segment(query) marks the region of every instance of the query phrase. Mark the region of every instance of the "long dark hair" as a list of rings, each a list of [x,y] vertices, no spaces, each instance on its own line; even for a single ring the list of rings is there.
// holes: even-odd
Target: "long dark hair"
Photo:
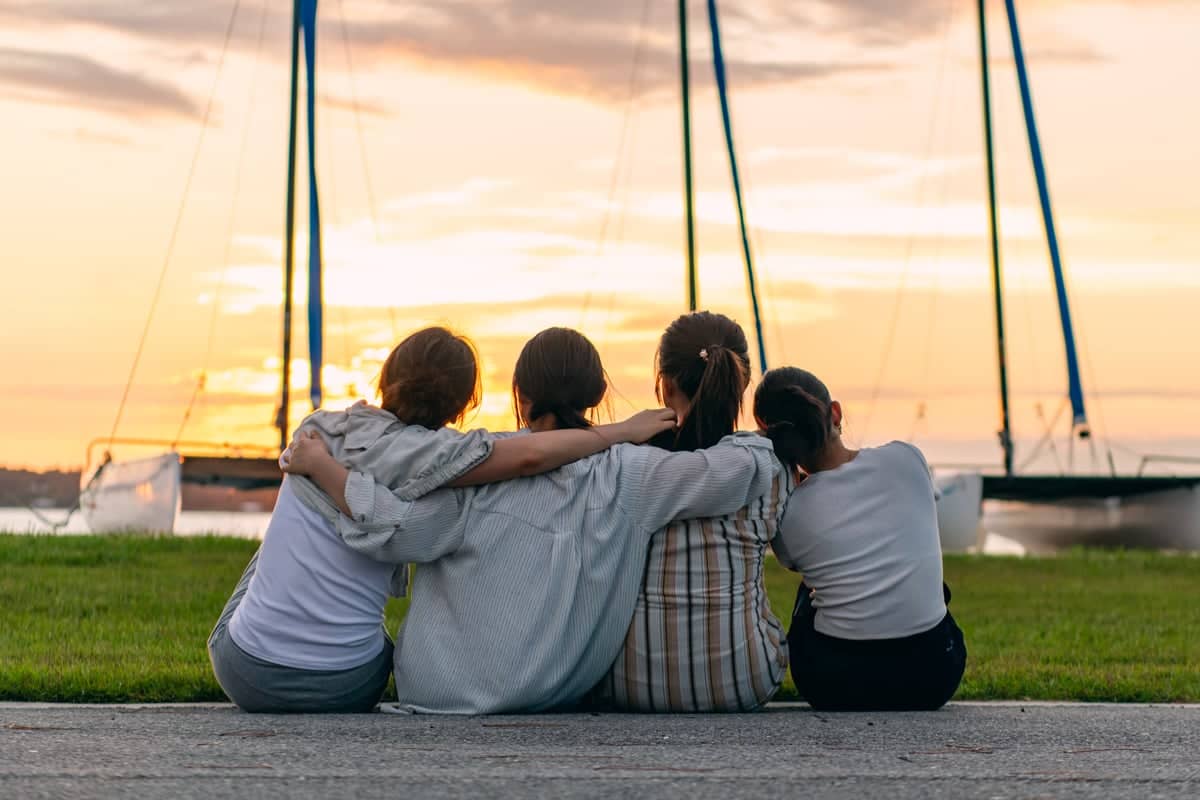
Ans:
[[[693,450],[709,447],[735,431],[750,373],[750,361],[746,336],[738,324],[724,315],[703,311],[680,316],[670,324],[661,338],[656,357],[657,393],[661,403],[664,398],[664,381],[668,380],[691,401],[676,430],[656,438],[653,443],[675,450]]]
[[[583,428],[593,425],[596,408],[606,400],[608,381],[598,351],[586,337],[572,328],[555,327],[541,331],[525,344],[515,365],[512,386],[514,407],[519,427],[526,427],[547,414],[552,415],[558,429]],[[527,415],[523,412],[521,400],[531,404]]]
[[[823,382],[810,372],[794,367],[784,367],[771,370],[763,378],[755,393],[754,412],[756,420],[773,443],[776,455],[788,465],[810,471],[828,444],[833,435],[832,402],[830,392]]]
[[[469,340],[443,327],[429,327],[413,333],[394,348],[384,362],[379,379],[381,406],[405,423],[436,429],[453,422],[461,421],[468,411],[478,407],[481,399],[481,384],[475,348]]]

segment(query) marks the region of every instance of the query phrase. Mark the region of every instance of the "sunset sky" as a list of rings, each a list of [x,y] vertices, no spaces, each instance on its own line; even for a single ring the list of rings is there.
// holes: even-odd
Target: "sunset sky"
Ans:
[[[676,6],[667,0],[321,0],[318,38],[318,165],[325,221],[327,408],[367,395],[383,354],[405,333],[430,322],[447,323],[476,339],[484,360],[486,404],[472,424],[508,428],[511,366],[524,339],[550,324],[581,328],[598,345],[618,391],[618,415],[653,402],[651,366],[657,336],[684,305]],[[0,5],[0,207],[6,262],[0,302],[0,465],[80,466],[88,440],[109,433],[168,246],[211,93],[212,105],[165,283],[118,435],[174,438],[201,373],[208,377],[183,438],[269,444],[278,388],[290,2],[158,0],[8,0]],[[845,403],[853,442],[911,438],[935,460],[996,460],[997,382],[987,246],[975,3],[968,0],[727,0],[721,4],[737,141],[764,300],[769,359],[812,369]],[[1200,453],[1200,4],[1186,0],[1022,0],[1018,4],[1074,310],[1093,425],[1111,444],[1118,465],[1135,467],[1138,452]],[[1041,435],[1065,393],[1062,346],[1003,10],[990,5],[994,105],[1018,463]],[[692,2],[693,106],[702,306],[750,321],[702,2]],[[308,410],[302,279],[297,296],[294,421]]]

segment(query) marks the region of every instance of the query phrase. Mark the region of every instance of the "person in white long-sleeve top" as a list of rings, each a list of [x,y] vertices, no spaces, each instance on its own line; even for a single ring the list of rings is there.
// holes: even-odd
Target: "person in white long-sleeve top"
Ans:
[[[854,451],[841,441],[843,410],[816,375],[790,366],[769,371],[755,392],[755,420],[774,442],[776,454],[805,477],[792,494],[772,546],[781,564],[804,575],[788,636],[792,676],[799,692],[815,708],[835,710],[938,709],[954,695],[965,669],[966,649],[962,633],[947,608],[949,590],[944,583],[933,486],[926,461],[918,449],[901,441]]]

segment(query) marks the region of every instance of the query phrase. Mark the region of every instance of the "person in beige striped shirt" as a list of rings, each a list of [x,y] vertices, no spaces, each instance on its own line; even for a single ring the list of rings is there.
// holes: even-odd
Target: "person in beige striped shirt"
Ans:
[[[590,696],[595,706],[638,711],[667,712],[750,711],[764,706],[775,694],[788,670],[788,651],[783,628],[770,609],[763,577],[765,553],[782,519],[793,484],[790,472],[778,460],[771,493],[728,517],[675,521],[652,538],[641,591],[621,652]],[[745,334],[737,323],[722,315],[701,311],[675,319],[661,338],[657,356],[657,386],[660,400],[677,411],[679,428],[661,435],[650,443],[676,452],[708,448],[735,431],[751,367]]]

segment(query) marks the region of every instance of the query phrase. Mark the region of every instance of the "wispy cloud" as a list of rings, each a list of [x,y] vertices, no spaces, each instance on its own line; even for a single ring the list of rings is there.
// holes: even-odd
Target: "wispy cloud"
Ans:
[[[637,90],[646,95],[672,90],[677,79],[678,47],[673,4],[636,0],[487,0],[362,0],[349,5],[331,1],[321,6],[321,28],[333,47],[344,34],[357,62],[367,67],[396,62],[417,62],[442,70],[474,73],[558,92],[609,101],[625,98],[629,90],[632,64],[639,37],[642,41]],[[731,79],[741,88],[885,73],[903,66],[905,48],[942,35],[956,12],[947,0],[816,0],[728,0],[720,7]],[[196,53],[217,48],[225,34],[233,5],[162,0],[11,0],[0,7],[0,22],[13,26],[97,29]],[[1105,55],[1086,43],[1064,40],[1057,31],[1040,31],[1035,25],[1029,36],[1030,60],[1069,62],[1101,61]],[[231,30],[233,48],[246,50],[257,43],[258,10],[242,8]],[[703,3],[692,0],[693,44],[697,59],[707,59],[708,39]],[[286,5],[264,10],[268,42],[284,38],[289,24]],[[693,79],[701,86],[712,81],[711,71],[698,62]],[[338,59],[330,67],[343,69]]]
[[[379,103],[361,98],[346,97],[328,93],[323,93],[320,98],[320,104],[324,107],[339,111],[352,112],[370,117],[389,118],[395,116],[394,111]]]
[[[591,96],[607,100],[623,97],[628,90],[632,62],[640,35],[642,42],[637,89],[646,94],[673,87],[677,79],[678,49],[674,23],[662,4],[651,5],[642,30],[643,0],[614,0],[602,4],[586,0],[505,0],[483,3],[467,0],[416,0],[398,10],[380,11],[348,21],[349,36],[357,47],[373,58],[414,60],[449,69],[480,72],[565,93]],[[891,69],[886,59],[830,59],[796,56],[794,47],[785,53],[755,45],[754,33],[816,32],[811,16],[796,13],[787,2],[743,2],[726,5],[729,68],[741,87],[801,81]],[[693,48],[700,54],[708,49],[706,32],[699,24],[702,9],[697,5]],[[697,69],[694,78],[700,85],[712,81],[708,70]],[[817,3],[839,14],[843,3]]]
[[[83,143],[122,147],[133,145],[133,140],[129,137],[113,133],[83,127],[79,127],[69,131],[62,131],[54,135],[59,137]]]
[[[156,117],[197,117],[199,113],[195,102],[175,86],[146,76],[141,73],[119,69],[82,55],[0,47],[0,84],[22,97],[45,103],[90,107],[110,113],[141,118]]]
[[[368,0],[345,8],[330,2],[322,7],[322,26],[330,38],[344,33],[357,58],[364,62],[418,61],[443,69],[481,73],[561,92],[610,99],[625,95],[645,0],[553,0],[416,0],[402,4]],[[893,43],[929,33],[923,21],[945,5],[939,0],[914,0],[876,15],[871,9],[885,2],[822,0],[812,4],[816,11],[798,11],[785,0],[727,2],[724,8],[730,73],[744,86],[815,79],[887,70],[892,65],[884,59],[836,58],[795,55],[797,47],[762,48],[763,38],[807,33],[816,36],[851,33]],[[9,26],[99,29],[161,45],[216,48],[225,34],[230,6],[154,0],[133,4],[116,0],[13,0],[0,9],[0,20]],[[639,84],[645,93],[674,85],[678,55],[674,23],[664,4],[650,4],[645,30]],[[232,47],[248,49],[257,41],[257,24],[244,9],[232,29]],[[271,37],[288,29],[286,7],[268,9],[265,28]],[[695,47],[699,55],[708,48],[701,4],[694,3]],[[697,70],[695,80],[702,84],[712,80],[708,70]]]

